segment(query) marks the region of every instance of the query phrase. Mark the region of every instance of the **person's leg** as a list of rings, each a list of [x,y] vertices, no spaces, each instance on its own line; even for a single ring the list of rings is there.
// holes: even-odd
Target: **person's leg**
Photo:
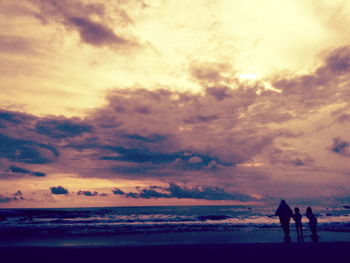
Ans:
[[[311,224],[310,229],[312,233],[312,236],[311,234],[312,241],[317,242],[318,242],[317,227],[316,225],[312,225]]]
[[[297,236],[300,237],[300,228],[297,224],[296,226]]]
[[[290,233],[289,225],[289,221],[286,220],[282,220],[281,223],[282,227],[286,237],[289,237]]]
[[[304,240],[303,235],[303,228],[301,224],[300,229],[300,233],[302,242]]]

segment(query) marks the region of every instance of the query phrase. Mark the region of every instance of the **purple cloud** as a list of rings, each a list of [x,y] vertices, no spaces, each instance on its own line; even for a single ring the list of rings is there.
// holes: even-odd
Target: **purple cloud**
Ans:
[[[87,191],[79,191],[78,190],[77,195],[82,195],[90,197],[94,196],[98,196],[99,194],[98,192],[94,191],[95,192]]]
[[[51,187],[50,189],[52,194],[57,195],[67,194],[69,193],[68,190],[61,186],[56,186],[58,187]]]
[[[23,113],[4,110],[0,110],[0,159],[4,161],[1,172],[15,174],[29,174],[40,176],[39,172],[32,172],[32,166],[46,168],[53,172],[69,173],[78,172],[82,177],[123,178],[134,180],[152,179],[160,183],[175,182],[188,182],[188,188],[173,186],[161,189],[144,188],[137,192],[124,192],[116,188],[114,193],[133,198],[157,197],[162,198],[186,198],[192,195],[204,200],[210,191],[218,197],[231,199],[230,194],[242,191],[248,193],[253,192],[258,188],[271,190],[274,184],[284,184],[277,181],[271,182],[269,178],[279,178],[273,173],[295,173],[302,176],[308,173],[325,172],[318,160],[319,156],[309,149],[293,147],[293,142],[311,133],[300,124],[330,105],[340,105],[347,103],[349,95],[347,85],[349,78],[347,74],[348,48],[333,50],[325,59],[323,65],[310,74],[299,76],[280,76],[271,82],[278,92],[264,89],[263,84],[258,81],[253,85],[241,83],[230,72],[230,67],[213,65],[198,65],[190,71],[192,75],[203,87],[203,92],[198,94],[160,89],[156,90],[136,89],[117,89],[109,92],[106,105],[91,111],[84,119],[53,116],[41,117]],[[348,156],[349,142],[337,136],[330,131],[326,135],[330,141],[333,137],[333,143],[323,154],[330,150],[338,155],[332,157]],[[346,125],[349,118],[346,107],[333,114],[331,109],[326,117],[331,125]],[[204,179],[209,188],[197,188]],[[226,189],[226,183],[231,191],[217,189]],[[300,126],[295,128],[294,123]],[[232,197],[238,198],[235,193]]]
[[[346,157],[350,157],[350,143],[344,140],[339,137],[335,137],[334,139],[333,137],[333,143],[331,146],[331,151],[338,154]]]
[[[9,196],[8,195],[4,195],[0,194],[0,203],[8,203],[14,201],[18,201],[25,200],[23,193],[19,190],[13,194]]]
[[[118,35],[113,31],[111,27],[106,24],[105,13],[105,6],[102,4],[93,3],[89,4],[85,4],[84,2],[76,0],[63,0],[59,1],[51,0],[27,0],[39,8],[39,13],[34,16],[45,24],[49,23],[51,20],[62,24],[69,30],[74,30],[79,33],[81,41],[90,45],[98,47],[101,46],[120,46],[127,47],[136,46],[138,43]],[[119,10],[120,17],[119,21],[124,23],[132,23],[131,20],[123,10]],[[100,21],[92,20],[92,16],[98,17]]]
[[[236,193],[231,193],[221,188],[217,187],[208,186],[194,187],[190,188],[188,187],[184,187],[174,183],[169,183],[168,187],[152,186],[148,188],[137,188],[138,192],[131,192],[125,193],[121,190],[113,191],[114,194],[124,196],[128,198],[144,199],[159,198],[176,198],[181,199],[185,198],[190,199],[219,200],[238,200],[242,201],[255,200],[255,198],[244,194]]]

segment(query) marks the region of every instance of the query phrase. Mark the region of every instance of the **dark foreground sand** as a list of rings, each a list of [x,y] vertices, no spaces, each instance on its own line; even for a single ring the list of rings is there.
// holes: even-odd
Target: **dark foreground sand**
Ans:
[[[0,262],[31,262],[40,263],[38,262],[53,263],[58,262],[62,263],[67,262],[81,263],[90,262],[98,263],[111,262],[120,262],[124,263],[133,262],[209,262],[217,263],[224,262],[286,262],[308,262],[312,263],[325,262],[335,263],[342,262],[350,262],[350,242],[339,242],[337,243],[294,243],[290,244],[276,243],[272,244],[264,243],[255,244],[199,245],[179,245],[157,246],[131,247],[4,247],[0,248]]]

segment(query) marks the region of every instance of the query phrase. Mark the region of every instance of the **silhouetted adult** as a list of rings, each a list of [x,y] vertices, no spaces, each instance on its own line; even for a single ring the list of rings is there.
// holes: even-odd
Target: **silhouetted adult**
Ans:
[[[311,233],[311,237],[312,241],[318,242],[317,227],[317,219],[315,215],[313,213],[311,207],[307,207],[306,213],[306,217],[309,219],[309,225],[312,235]]]
[[[279,217],[280,223],[285,235],[285,241],[290,241],[290,220],[292,216],[293,218],[293,213],[291,209],[288,205],[285,200],[281,200],[280,204],[277,210],[276,211],[275,215]]]

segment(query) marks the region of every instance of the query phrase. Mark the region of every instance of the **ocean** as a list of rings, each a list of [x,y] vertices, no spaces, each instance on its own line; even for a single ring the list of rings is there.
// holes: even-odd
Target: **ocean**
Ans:
[[[115,207],[93,208],[64,208],[30,209],[0,209],[0,246],[16,245],[23,246],[33,245],[62,246],[103,246],[114,245],[118,246],[201,243],[209,243],[280,242],[283,236],[278,219],[274,214],[277,207],[269,206],[160,206],[156,207]],[[321,241],[350,241],[350,207],[346,206],[332,207],[318,207],[314,206],[313,210],[318,219],[318,227]],[[304,233],[306,237],[310,235],[306,217],[303,215]],[[291,221],[292,239],[294,234],[294,221]],[[306,207],[300,207],[302,213],[305,213]]]

